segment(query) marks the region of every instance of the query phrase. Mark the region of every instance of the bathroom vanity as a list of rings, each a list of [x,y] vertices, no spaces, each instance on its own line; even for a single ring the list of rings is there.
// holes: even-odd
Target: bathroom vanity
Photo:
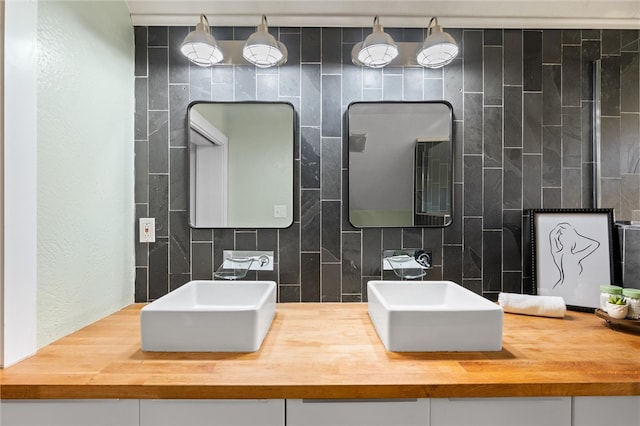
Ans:
[[[278,304],[274,321],[259,351],[252,353],[171,353],[143,352],[140,347],[140,309],[145,305],[133,305],[41,349],[35,356],[0,372],[3,424],[91,424],[136,425],[206,424],[211,425],[312,425],[383,424],[406,425],[520,424],[611,425],[610,412],[619,425],[637,425],[640,418],[640,335],[611,330],[594,314],[570,312],[564,320],[505,314],[502,350],[494,352],[441,352],[403,353],[386,351],[368,317],[366,304]],[[514,416],[523,422],[513,423]]]

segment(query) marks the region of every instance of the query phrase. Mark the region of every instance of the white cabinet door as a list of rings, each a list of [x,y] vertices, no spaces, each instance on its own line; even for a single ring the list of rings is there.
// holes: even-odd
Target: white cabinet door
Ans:
[[[399,400],[305,400],[295,399],[286,401],[286,426],[428,426],[429,416],[429,399]]]
[[[0,401],[0,425],[5,426],[138,426],[139,410],[139,401],[135,400],[8,400]]]
[[[539,426],[543,425],[564,426],[571,426],[571,397],[562,398],[477,398],[447,399],[443,398],[431,399],[431,426]]]
[[[252,426],[284,426],[284,400],[279,399],[271,400],[140,400],[140,426]]]
[[[599,426],[603,425],[612,426],[640,426],[640,396],[629,396],[627,397],[574,397],[574,426]]]

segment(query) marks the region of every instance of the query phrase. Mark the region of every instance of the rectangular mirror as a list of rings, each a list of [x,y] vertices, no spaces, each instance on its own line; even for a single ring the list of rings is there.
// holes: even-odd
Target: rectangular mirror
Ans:
[[[355,102],[350,105],[347,112],[349,181],[349,222],[356,227],[445,227],[452,223],[453,176],[452,107],[447,101],[393,102]]]
[[[292,104],[284,102],[194,102],[189,106],[188,115],[189,128],[190,210],[190,226],[197,228],[284,228],[290,226],[293,221],[294,112]]]

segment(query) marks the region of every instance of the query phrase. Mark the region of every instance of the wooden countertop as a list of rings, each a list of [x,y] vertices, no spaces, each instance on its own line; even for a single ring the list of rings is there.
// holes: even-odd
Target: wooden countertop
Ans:
[[[505,314],[502,352],[424,353],[390,353],[380,342],[368,316],[366,304],[280,304],[273,324],[260,350],[255,353],[143,353],[140,348],[139,311],[143,305],[133,305],[43,348],[34,356],[0,372],[0,395],[1,399],[100,398],[383,398],[623,395],[640,395],[640,335],[610,330],[603,321],[592,314],[569,312],[565,320]]]

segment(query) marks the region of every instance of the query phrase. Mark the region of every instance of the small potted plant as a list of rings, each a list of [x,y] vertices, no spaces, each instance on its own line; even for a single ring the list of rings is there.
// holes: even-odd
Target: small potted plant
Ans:
[[[625,318],[627,314],[628,306],[625,300],[622,296],[618,295],[610,295],[607,305],[607,312],[609,316],[615,319],[621,319]]]

